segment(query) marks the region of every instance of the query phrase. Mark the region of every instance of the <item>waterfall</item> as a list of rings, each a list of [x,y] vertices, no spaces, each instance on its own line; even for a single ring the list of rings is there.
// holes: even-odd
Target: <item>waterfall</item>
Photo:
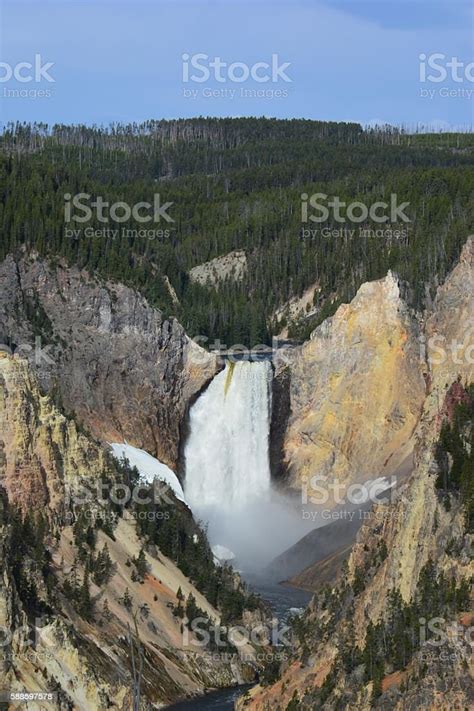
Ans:
[[[236,509],[264,495],[270,489],[270,473],[268,447],[270,423],[272,370],[269,361],[251,362],[242,361],[235,363],[227,363],[225,369],[218,374],[190,409],[190,433],[185,449],[185,494],[191,508],[201,514],[217,507],[221,512],[226,509]]]
[[[191,408],[189,422],[189,436],[185,446],[185,497],[195,516],[208,525],[208,533],[215,555],[222,560],[236,558],[231,562],[247,573],[252,572],[258,575],[267,563],[298,540],[315,525],[302,520],[300,502],[285,496],[271,487],[269,459],[269,433],[270,429],[272,368],[268,361],[252,362],[241,361],[236,363],[227,363],[226,368],[217,375]]]

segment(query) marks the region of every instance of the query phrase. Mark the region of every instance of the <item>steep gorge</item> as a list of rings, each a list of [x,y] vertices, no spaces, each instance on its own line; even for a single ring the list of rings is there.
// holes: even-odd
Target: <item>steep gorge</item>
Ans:
[[[127,509],[118,516],[109,499],[98,498],[98,483],[124,482],[108,453],[99,442],[82,433],[73,419],[58,410],[50,396],[42,394],[27,360],[4,354],[0,355],[0,491],[1,495],[0,542],[2,572],[0,586],[1,690],[55,693],[57,709],[130,709],[132,688],[131,643],[141,646],[144,660],[142,702],[148,709],[186,695],[202,693],[205,688],[231,685],[241,680],[247,666],[236,657],[231,661],[212,656],[208,650],[192,644],[193,635],[183,636],[181,623],[174,611],[182,599],[194,599],[200,613],[218,623],[222,614],[209,602],[172,559],[145,538],[136,523],[141,520],[134,509]],[[208,555],[204,534],[195,524],[187,507],[176,499],[171,503],[176,518],[188,527],[198,555]],[[97,563],[107,550],[109,573],[105,579],[99,579]],[[144,555],[142,578],[137,578],[137,559]],[[157,511],[165,521],[167,509],[158,505]],[[232,584],[238,591],[240,583],[236,579]],[[250,679],[254,671],[247,667]],[[248,655],[253,649],[243,647]]]
[[[77,482],[93,488],[98,476],[111,468],[104,442],[124,439],[154,454],[176,470],[182,427],[189,405],[218,371],[218,361],[190,341],[177,321],[167,321],[136,292],[121,285],[100,283],[85,273],[60,263],[53,266],[30,255],[0,264],[0,326],[7,347],[17,355],[0,355],[0,482],[8,498],[2,531],[4,569],[0,625],[13,634],[3,666],[12,688],[49,688],[45,680],[53,678],[79,708],[127,708],[130,683],[127,642],[119,639],[128,619],[119,600],[130,588],[133,609],[139,610],[145,602],[152,612],[140,617],[139,636],[147,651],[147,699],[165,701],[242,679],[243,670],[182,648],[179,623],[173,613],[179,586],[187,597],[191,593],[211,619],[219,619],[219,613],[169,558],[153,547],[145,552],[149,573],[141,586],[134,583],[127,560],[137,557],[142,546],[132,523],[120,520],[113,540],[99,529],[97,546],[108,544],[116,572],[109,588],[90,587],[98,609],[107,601],[113,620],[83,621],[63,598],[55,602],[56,621],[46,621],[56,644],[54,655],[40,645],[34,657],[25,653],[25,629],[31,626],[31,612],[17,589],[8,548],[13,523],[10,508],[45,513],[52,527],[46,546],[52,561],[53,575],[61,585],[73,569],[77,545],[65,521],[71,512],[64,492]],[[351,676],[331,668],[351,621],[354,644],[365,645],[368,620],[375,622],[385,615],[389,590],[396,589],[407,604],[413,599],[422,571],[430,559],[461,582],[473,574],[462,512],[456,501],[448,512],[435,490],[436,461],[433,453],[443,419],[452,412],[458,380],[464,386],[473,381],[474,239],[470,237],[456,266],[439,289],[432,308],[427,314],[414,314],[404,302],[396,275],[363,285],[354,299],[321,325],[304,345],[277,353],[270,452],[280,486],[298,492],[315,472],[345,483],[398,473],[404,464],[414,462],[413,471],[390,505],[377,506],[361,528],[339,583],[349,596],[333,622],[316,598],[302,621],[306,629],[276,686],[255,688],[239,707],[259,710],[286,708],[296,694],[302,709],[312,709],[326,678],[331,678],[330,703],[346,702],[362,709],[371,708],[371,681],[357,686]],[[456,707],[439,705],[442,686],[436,663],[424,681],[405,690],[385,680],[388,708],[420,708],[424,692],[437,709]],[[444,689],[448,704],[464,704],[463,664],[453,663],[452,686]],[[48,602],[47,585],[31,562],[40,602]],[[38,335],[50,349],[38,360],[34,342]],[[420,666],[415,658],[407,676],[417,674]],[[326,626],[322,637],[316,626],[321,615]],[[455,539],[457,554],[453,556],[450,541]],[[226,373],[216,376],[227,383]],[[358,589],[361,574],[365,584]]]

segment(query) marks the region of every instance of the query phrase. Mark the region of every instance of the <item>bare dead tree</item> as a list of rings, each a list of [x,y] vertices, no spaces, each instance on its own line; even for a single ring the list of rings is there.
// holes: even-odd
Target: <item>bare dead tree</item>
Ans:
[[[133,711],[139,711],[140,704],[141,686],[144,659],[143,650],[138,631],[138,626],[135,612],[133,616],[135,632],[135,636],[134,636],[129,623],[127,623],[128,633],[128,641],[131,654],[132,670],[132,707]]]

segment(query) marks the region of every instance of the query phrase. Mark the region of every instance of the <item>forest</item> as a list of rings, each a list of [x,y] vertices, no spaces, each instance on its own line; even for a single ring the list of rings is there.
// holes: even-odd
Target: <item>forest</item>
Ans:
[[[165,316],[179,319],[191,337],[203,335],[229,345],[266,343],[286,325],[284,314],[276,318],[275,311],[294,296],[301,296],[309,286],[317,284],[311,316],[289,324],[291,336],[301,340],[342,301],[350,300],[362,282],[383,277],[390,268],[407,284],[406,295],[414,309],[423,309],[455,261],[473,223],[474,164],[473,134],[413,133],[387,126],[365,130],[359,124],[258,118],[226,119],[201,118],[96,127],[15,123],[5,126],[0,136],[0,222],[2,230],[0,258],[26,248],[51,258],[60,257],[103,278],[115,279],[139,289]],[[302,196],[318,193],[349,203],[356,201],[369,207],[378,201],[406,203],[407,222],[381,224],[368,217],[362,222],[338,221],[333,213],[321,224],[305,224]],[[91,210],[90,221],[73,224],[78,233],[69,230],[71,199],[82,193],[90,197],[84,203],[152,203],[159,194],[159,222],[139,222],[132,216],[122,221],[121,212]],[[189,269],[235,250],[245,250],[248,265],[242,280],[233,279],[232,274],[215,286],[191,282]]]

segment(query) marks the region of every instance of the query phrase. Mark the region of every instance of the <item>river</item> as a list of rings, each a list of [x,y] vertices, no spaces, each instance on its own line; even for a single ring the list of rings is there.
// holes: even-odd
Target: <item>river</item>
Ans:
[[[305,609],[312,597],[312,593],[294,587],[264,582],[260,579],[244,575],[245,580],[249,587],[260,595],[265,601],[269,603],[276,618],[282,623],[286,623],[288,617],[297,610]]]
[[[252,685],[242,685],[210,692],[204,696],[195,698],[180,702],[167,708],[167,711],[230,711],[234,709],[234,703],[239,696],[245,693]]]
[[[185,471],[184,492],[186,500],[196,517],[206,522],[213,550],[226,551],[232,564],[252,590],[256,592],[272,607],[273,617],[279,620],[277,631],[284,627],[290,614],[305,608],[312,595],[301,590],[267,582],[256,574],[250,575],[248,571],[263,571],[268,562],[307,533],[307,523],[302,520],[301,510],[272,488],[269,454],[269,444],[272,404],[272,368],[268,358],[254,362],[227,363],[191,407],[189,415],[189,434],[184,449]],[[244,686],[223,689],[168,707],[175,710],[211,711],[215,709],[233,709],[235,700],[249,688]]]
[[[312,597],[311,593],[291,587],[268,583],[252,577],[243,576],[251,589],[260,594],[265,601],[269,603],[275,616],[281,624],[285,624],[289,616],[297,610],[306,607]],[[233,687],[216,690],[203,696],[190,699],[167,707],[167,711],[234,711],[234,701],[253,685],[241,685]]]

